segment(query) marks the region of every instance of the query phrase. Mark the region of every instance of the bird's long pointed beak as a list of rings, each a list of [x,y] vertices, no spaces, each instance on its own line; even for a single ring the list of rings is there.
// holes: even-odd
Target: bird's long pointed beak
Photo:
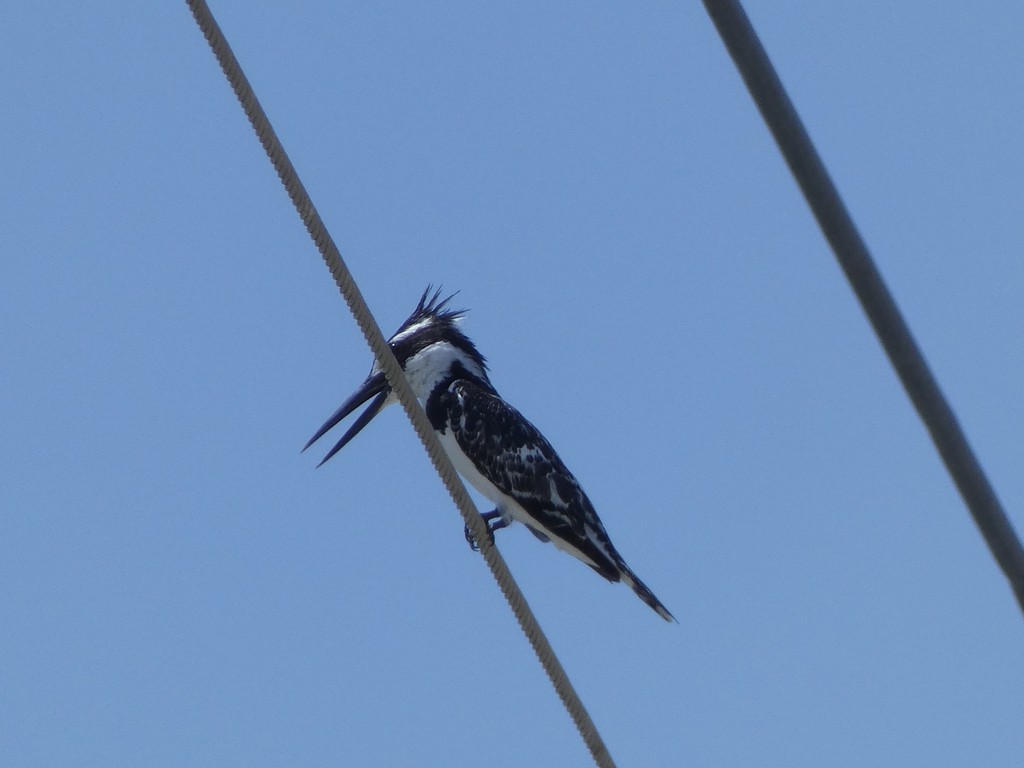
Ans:
[[[383,373],[378,372],[370,376],[351,397],[347,399],[317,431],[302,449],[304,451],[331,429],[374,395],[377,396],[326,455],[317,466],[321,466],[338,452],[376,416],[384,406],[390,390]]]

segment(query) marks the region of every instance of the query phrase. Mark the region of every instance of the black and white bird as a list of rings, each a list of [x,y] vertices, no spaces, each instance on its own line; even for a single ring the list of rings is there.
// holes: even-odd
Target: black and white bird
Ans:
[[[426,289],[414,311],[388,342],[457,472],[497,507],[483,515],[491,533],[516,521],[523,523],[536,537],[573,555],[611,582],[622,581],[665,620],[674,622],[674,617],[627,565],[613,545],[592,504],[578,482],[544,436],[513,407],[502,399],[490,382],[484,357],[458,326],[465,312],[446,308],[453,296],[440,300],[440,292]],[[374,399],[319,464],[335,455],[386,406],[398,401],[377,364],[357,391],[321,426],[305,446],[305,450],[370,398]],[[466,539],[474,543],[467,529]]]

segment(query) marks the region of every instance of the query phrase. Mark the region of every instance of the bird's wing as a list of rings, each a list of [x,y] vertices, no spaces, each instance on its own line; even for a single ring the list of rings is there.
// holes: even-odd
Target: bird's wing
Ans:
[[[618,580],[618,557],[591,503],[578,482],[543,435],[513,407],[492,392],[469,380],[459,379],[450,386],[444,398],[447,420],[461,449],[484,477],[504,493],[512,497],[526,512],[551,533],[584,552],[599,565],[595,569],[607,578]]]

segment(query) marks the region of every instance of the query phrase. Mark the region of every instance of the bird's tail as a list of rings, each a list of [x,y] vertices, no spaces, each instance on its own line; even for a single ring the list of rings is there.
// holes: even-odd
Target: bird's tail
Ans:
[[[631,570],[625,563],[620,563],[620,575],[622,582],[631,588],[639,598],[656,612],[664,619],[670,622],[677,621],[671,613],[660,601],[654,594]]]

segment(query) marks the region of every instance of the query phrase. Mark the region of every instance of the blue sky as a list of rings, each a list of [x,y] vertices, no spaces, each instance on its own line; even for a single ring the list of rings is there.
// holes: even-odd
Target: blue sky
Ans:
[[[459,290],[468,332],[490,359],[495,386],[546,433],[586,488],[623,556],[681,621],[669,627],[630,593],[516,528],[497,541],[620,766],[1016,766],[1024,743],[1024,624],[1009,591],[947,477],[699,3],[447,5],[213,2],[212,7],[386,333],[404,319],[428,282]],[[371,356],[183,3],[113,3],[100,6],[19,4],[0,30],[0,117],[5,149],[0,211],[5,256],[0,262],[0,462],[0,763],[11,766],[584,765],[589,758],[480,558],[465,546],[461,521],[399,409],[388,410],[326,466],[298,449],[369,371]],[[1023,58],[1020,4],[756,3],[747,9],[1018,530],[1024,529],[1024,307]]]

